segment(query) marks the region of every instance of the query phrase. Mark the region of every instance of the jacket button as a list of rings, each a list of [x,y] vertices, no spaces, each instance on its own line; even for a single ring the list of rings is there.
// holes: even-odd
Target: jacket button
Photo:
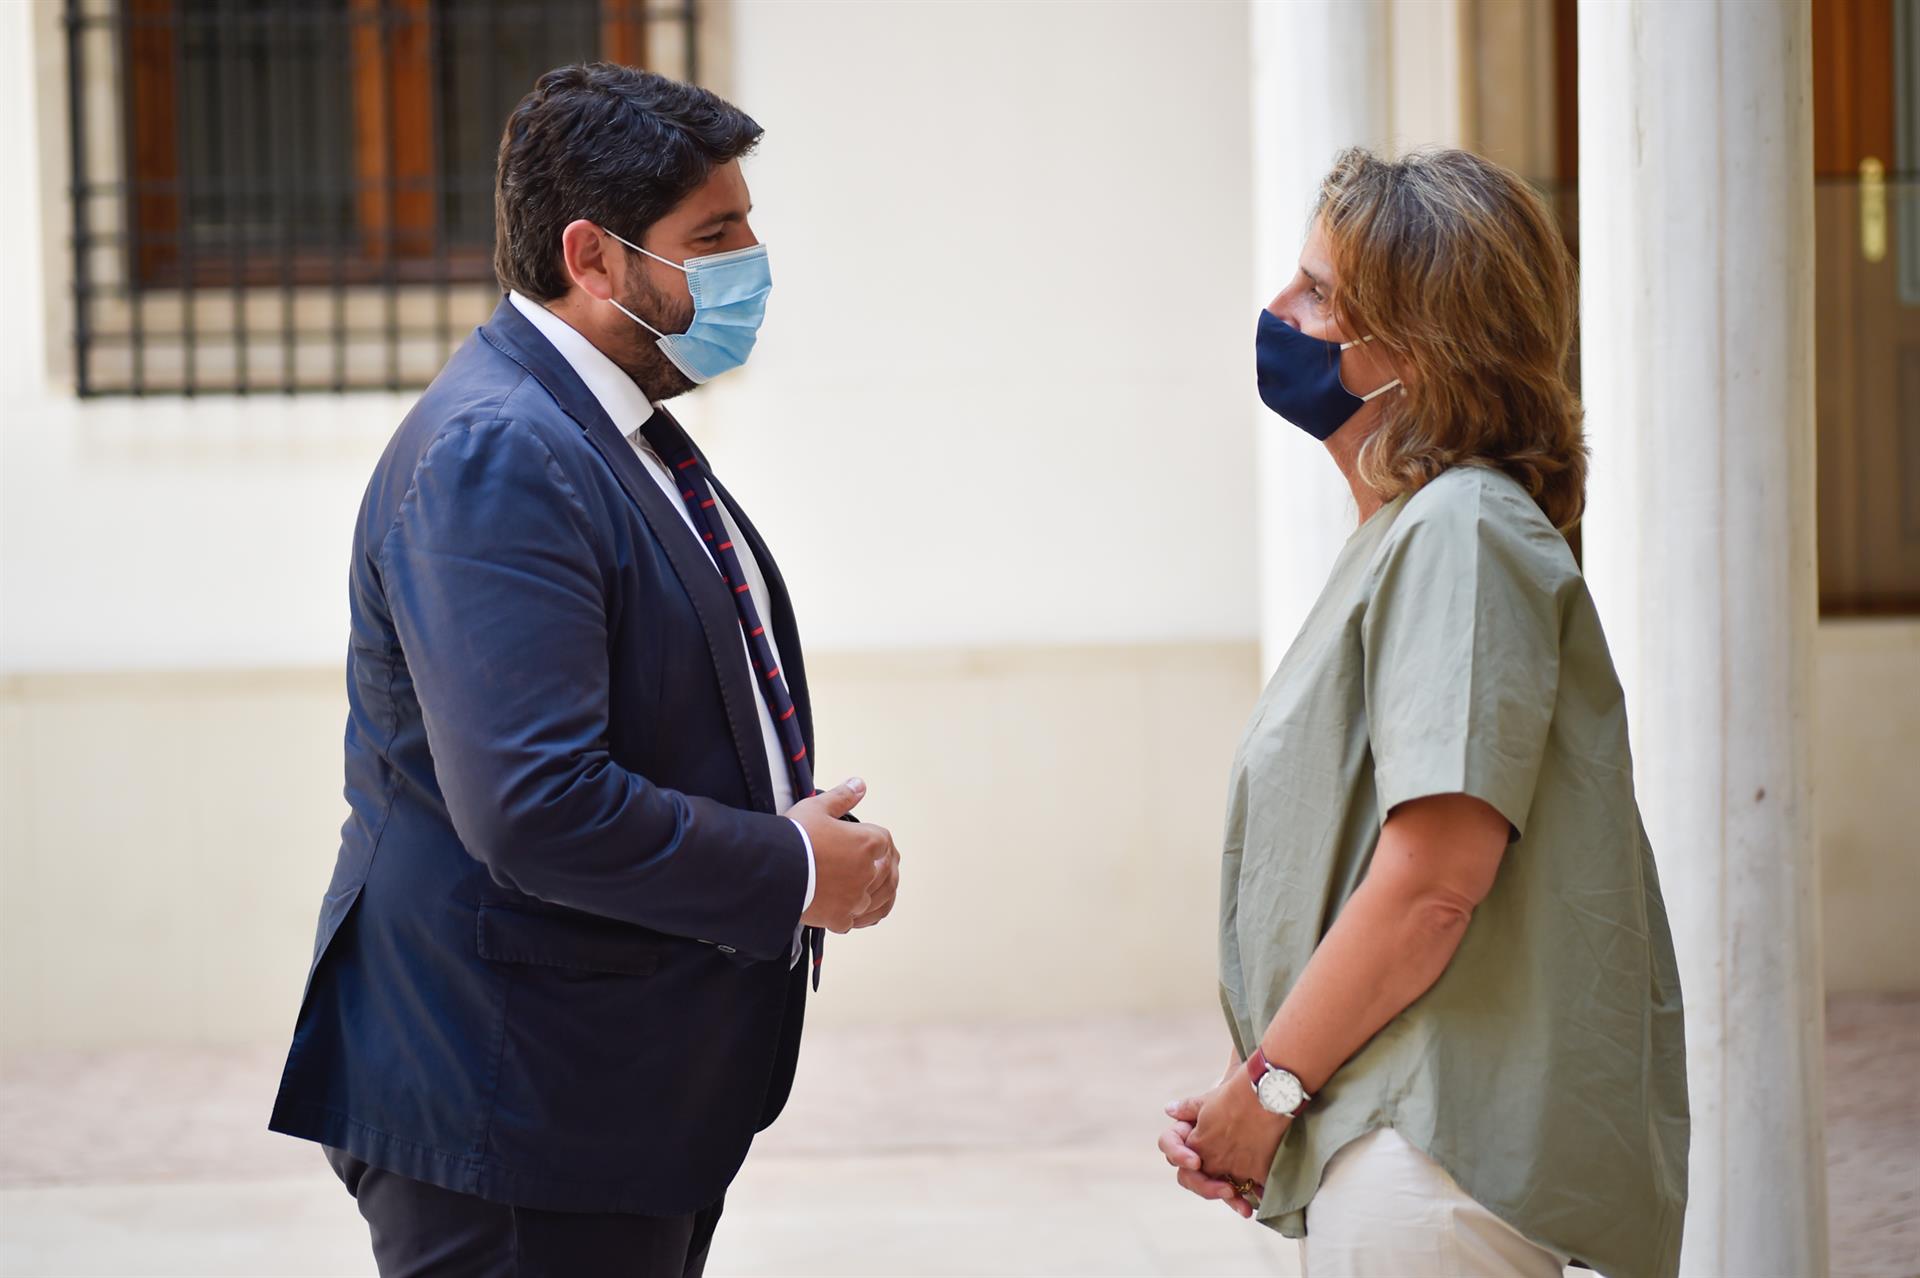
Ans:
[[[737,952],[735,947],[725,945],[721,945],[717,947],[719,951],[724,954],[731,955]]]

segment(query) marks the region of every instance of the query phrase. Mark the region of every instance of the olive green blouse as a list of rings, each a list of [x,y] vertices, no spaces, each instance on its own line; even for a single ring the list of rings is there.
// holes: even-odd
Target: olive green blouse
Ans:
[[[1470,793],[1504,814],[1514,832],[1493,887],[1440,980],[1349,1059],[1287,1131],[1272,1167],[1257,1218],[1291,1237],[1305,1236],[1323,1167],[1342,1146],[1377,1127],[1390,1127],[1445,1168],[1469,1195],[1535,1241],[1610,1276],[1672,1276],[1677,1270],[1687,1179],[1688,1122],[1680,990],[1656,871],[1634,797],[1623,698],[1594,606],[1567,544],[1517,482],[1495,470],[1463,465],[1383,507],[1350,537],[1311,613],[1262,696],[1233,763],[1223,865],[1220,993],[1241,1054],[1256,1044],[1319,942],[1364,876],[1383,822],[1397,804],[1431,794]]]

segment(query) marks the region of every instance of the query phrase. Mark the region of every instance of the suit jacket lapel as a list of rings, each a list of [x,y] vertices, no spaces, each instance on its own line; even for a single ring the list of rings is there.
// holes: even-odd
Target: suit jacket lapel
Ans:
[[[755,807],[768,811],[774,808],[773,792],[758,714],[757,695],[743,653],[738,613],[714,565],[597,400],[557,350],[504,298],[480,335],[529,372],[578,425],[640,511],[692,603],[709,648],[739,760]]]

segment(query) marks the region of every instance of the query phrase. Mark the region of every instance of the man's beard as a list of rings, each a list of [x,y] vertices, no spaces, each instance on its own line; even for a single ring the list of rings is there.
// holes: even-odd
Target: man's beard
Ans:
[[[616,364],[633,380],[650,402],[656,403],[678,397],[697,385],[675,366],[658,346],[655,336],[636,323],[633,343],[613,357]],[[636,272],[631,278],[631,286],[619,300],[624,307],[664,333],[682,333],[691,322],[693,309],[691,300],[673,298],[652,288],[643,276]]]

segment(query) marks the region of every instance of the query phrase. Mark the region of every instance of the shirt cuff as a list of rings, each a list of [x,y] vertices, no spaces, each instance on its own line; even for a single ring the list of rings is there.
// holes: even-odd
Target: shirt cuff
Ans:
[[[807,868],[806,889],[800,911],[803,915],[811,907],[816,891],[816,867],[815,856],[811,841],[805,829],[796,821],[792,821],[801,838],[806,856]]]

